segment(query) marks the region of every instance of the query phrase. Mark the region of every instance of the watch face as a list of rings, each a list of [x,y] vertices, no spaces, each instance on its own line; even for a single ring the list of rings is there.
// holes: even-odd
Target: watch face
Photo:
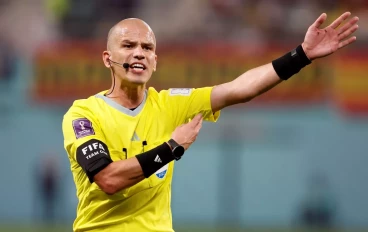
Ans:
[[[178,146],[174,148],[173,152],[174,156],[179,158],[180,157],[184,154],[185,150],[184,147],[180,146]]]

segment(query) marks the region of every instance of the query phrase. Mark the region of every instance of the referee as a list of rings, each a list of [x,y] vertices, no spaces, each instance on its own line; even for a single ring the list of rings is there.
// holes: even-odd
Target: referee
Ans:
[[[146,84],[156,69],[157,61],[155,36],[149,25],[139,19],[125,19],[113,26],[109,32],[107,42],[107,50],[102,53],[103,64],[111,70],[112,87],[86,99],[76,100],[64,116],[62,127],[64,138],[64,146],[70,159],[71,169],[76,186],[78,199],[77,215],[73,227],[73,231],[138,231],[155,231],[166,232],[173,231],[170,203],[171,195],[171,183],[175,164],[195,140],[201,127],[203,119],[214,122],[218,119],[221,109],[234,104],[246,102],[267,91],[297,73],[315,59],[329,55],[355,41],[356,37],[349,36],[358,29],[358,17],[353,17],[347,21],[351,14],[347,11],[326,28],[320,28],[327,18],[327,14],[322,14],[308,29],[303,43],[291,51],[267,64],[251,69],[232,81],[217,86],[194,89],[169,89],[158,92],[153,88],[146,88]]]

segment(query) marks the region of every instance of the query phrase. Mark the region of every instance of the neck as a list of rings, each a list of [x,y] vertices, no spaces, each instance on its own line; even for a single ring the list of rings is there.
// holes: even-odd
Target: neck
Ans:
[[[130,109],[138,107],[142,102],[144,98],[145,89],[145,85],[140,85],[136,86],[116,86],[112,91],[112,87],[107,93],[112,93],[106,96],[114,101],[126,108]]]

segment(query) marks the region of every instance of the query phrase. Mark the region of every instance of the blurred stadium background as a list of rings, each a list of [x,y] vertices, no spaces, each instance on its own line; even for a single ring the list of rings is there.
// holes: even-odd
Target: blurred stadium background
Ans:
[[[360,17],[358,40],[355,44],[326,59],[316,61],[289,81],[250,103],[223,110],[221,118],[217,124],[206,123],[197,141],[177,165],[173,183],[172,205],[175,230],[180,231],[249,231],[253,232],[296,231],[368,231],[368,81],[367,74],[368,48],[368,0],[183,0],[179,1],[161,0],[0,0],[0,138],[2,165],[0,172],[0,231],[71,231],[77,202],[68,160],[64,150],[61,128],[62,117],[74,99],[86,97],[110,86],[109,72],[103,67],[101,56],[109,28],[124,17],[139,17],[149,23],[155,32],[158,43],[158,70],[148,84],[159,89],[171,87],[197,87],[218,84],[232,79],[247,69],[266,63],[298,45],[303,40],[306,29],[323,12],[327,12],[329,21],[347,10]]]

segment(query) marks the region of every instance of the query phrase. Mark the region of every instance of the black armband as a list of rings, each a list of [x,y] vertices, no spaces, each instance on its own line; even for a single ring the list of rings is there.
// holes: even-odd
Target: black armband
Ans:
[[[140,164],[145,177],[147,178],[150,176],[162,167],[164,166],[173,160],[174,160],[174,155],[173,157],[172,151],[170,147],[167,143],[163,143],[162,145],[157,146],[157,147],[136,156],[137,159]]]
[[[94,176],[108,165],[113,162],[110,156],[108,148],[104,142],[95,139],[91,139],[78,147],[76,153],[76,158],[78,163],[82,168],[88,177],[91,184],[94,180]]]
[[[297,73],[303,68],[307,65],[309,65],[311,62],[306,55],[301,45],[300,44],[297,48],[277,59],[272,61],[272,63],[273,67],[280,79],[285,80],[289,79],[292,76]]]

